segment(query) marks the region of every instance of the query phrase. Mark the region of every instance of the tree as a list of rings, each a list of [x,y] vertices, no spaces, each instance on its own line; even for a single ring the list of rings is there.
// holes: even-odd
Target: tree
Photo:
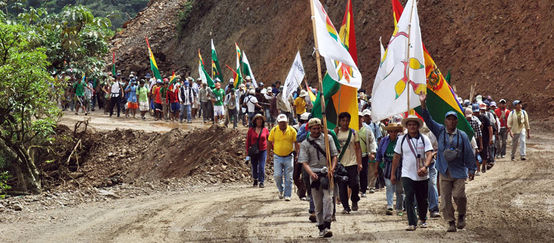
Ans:
[[[15,159],[8,165],[15,171],[18,183],[17,188],[23,191],[28,191],[40,194],[41,188],[40,174],[34,154],[34,150],[46,145],[51,141],[57,119],[60,115],[60,111],[56,104],[56,100],[59,94],[59,83],[53,79],[47,69],[49,65],[46,54],[46,48],[33,45],[31,41],[37,38],[33,29],[19,24],[10,24],[2,22],[0,26],[0,76],[4,77],[0,81],[0,149],[10,157]]]

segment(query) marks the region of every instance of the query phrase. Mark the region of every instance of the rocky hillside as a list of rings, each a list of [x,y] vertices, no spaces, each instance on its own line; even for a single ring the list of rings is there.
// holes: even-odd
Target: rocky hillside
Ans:
[[[300,50],[310,83],[316,84],[316,73],[315,60],[312,56],[313,48],[313,38],[308,0],[201,0],[192,1],[192,9],[187,23],[182,26],[182,31],[178,32],[178,15],[186,9],[187,0],[152,0],[147,8],[126,24],[126,28],[114,37],[112,44],[117,57],[118,68],[127,72],[132,70],[146,73],[149,65],[144,37],[148,35],[160,69],[168,76],[172,70],[197,77],[197,52],[200,48],[209,69],[210,51],[210,38],[214,39],[222,64],[235,65],[234,48],[235,41],[247,53],[257,79],[269,83],[285,78],[296,51]],[[452,71],[452,81],[461,96],[468,97],[471,84],[477,83],[477,92],[498,98],[523,99],[532,117],[554,116],[553,56],[554,2],[547,0],[528,1],[428,0],[419,2],[419,13],[424,43],[443,72]],[[364,88],[371,89],[376,71],[379,55],[378,39],[388,40],[393,30],[392,10],[390,1],[374,0],[353,0],[360,69],[364,78]],[[323,0],[336,27],[340,25],[347,0]],[[224,77],[230,77],[230,73],[226,72]]]

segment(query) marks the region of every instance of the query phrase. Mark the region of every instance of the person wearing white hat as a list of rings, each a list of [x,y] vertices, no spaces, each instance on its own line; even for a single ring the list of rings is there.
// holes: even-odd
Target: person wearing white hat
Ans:
[[[427,136],[420,133],[419,129],[423,126],[423,121],[415,115],[410,115],[402,120],[402,124],[409,132],[405,135],[398,136],[398,142],[395,147],[391,171],[396,171],[400,163],[400,159],[402,159],[401,179],[396,177],[395,173],[391,173],[390,178],[391,183],[394,184],[400,179],[406,196],[405,200],[406,210],[409,226],[406,230],[413,231],[417,228],[418,215],[419,217],[419,227],[423,228],[427,228],[428,190],[428,181],[429,179],[427,170],[431,163],[433,156],[433,148],[431,142]],[[414,197],[417,202],[417,217],[414,202]]]
[[[369,128],[369,132],[371,132],[376,142],[379,143],[382,137],[382,135],[379,122],[373,122],[371,118],[371,112],[369,109],[365,109],[362,113],[364,120],[364,126]],[[369,168],[368,177],[368,183],[369,193],[374,193],[376,189],[376,184],[378,177],[378,164],[376,163],[375,156],[371,158],[368,157],[368,170]]]
[[[520,100],[513,101],[514,109],[510,113],[507,120],[507,124],[509,133],[512,138],[512,143],[511,158],[512,162],[515,158],[515,154],[519,143],[520,149],[520,155],[521,160],[526,160],[526,137],[530,140],[530,131],[529,120],[528,115],[526,111],[522,109],[522,105]]]
[[[362,198],[366,197],[366,193],[368,189],[370,178],[372,178],[373,183],[371,187],[375,187],[375,179],[378,176],[377,163],[372,163],[372,166],[374,166],[371,171],[372,175],[370,177],[368,174],[369,165],[369,161],[375,161],[377,149],[377,141],[374,136],[374,135],[369,126],[364,125],[363,112],[359,112],[359,136],[360,144],[362,155],[362,169],[359,174],[360,180],[360,192]]]
[[[288,119],[284,113],[277,116],[277,121],[278,125],[271,129],[268,139],[269,143],[269,151],[273,150],[274,158],[274,177],[277,188],[279,192],[279,198],[287,201],[291,201],[292,188],[293,166],[293,152],[296,152],[296,158],[298,157],[299,145],[297,142],[296,137],[297,133],[295,129],[288,125]]]

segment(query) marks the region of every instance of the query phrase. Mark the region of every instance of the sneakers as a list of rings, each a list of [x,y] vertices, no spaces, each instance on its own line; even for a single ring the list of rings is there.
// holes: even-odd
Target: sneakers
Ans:
[[[264,188],[265,187],[263,183],[260,183],[259,186],[259,188]]]
[[[480,176],[480,175],[479,171],[476,171],[474,175],[476,176]]]
[[[326,227],[323,231],[323,236],[321,237],[326,238],[332,237],[332,235],[333,235],[331,230],[327,228]]]
[[[366,193],[361,193],[361,198],[366,198]]]
[[[414,225],[409,225],[407,229],[405,230],[408,231],[415,231],[417,227]]]
[[[457,231],[456,226],[454,221],[450,221],[452,222],[449,222],[449,228],[448,226],[447,232],[455,232]]]
[[[253,187],[259,186],[258,185],[258,181],[256,178],[253,183]]]
[[[284,197],[284,200],[287,201],[291,201],[291,197]]]
[[[434,211],[430,213],[430,217],[433,218],[439,218],[440,216],[440,215],[438,211]]]
[[[370,188],[369,192],[371,193],[375,193],[375,188]]]
[[[344,208],[346,209],[343,209],[342,213],[345,214],[350,214],[351,212],[352,211],[348,208]]]
[[[311,213],[309,217],[310,222],[314,223],[317,222],[317,218],[315,214],[316,213]]]
[[[403,216],[403,211],[398,211],[397,214],[397,216]]]
[[[284,192],[279,192],[279,199],[283,199],[284,197]]]
[[[300,197],[300,200],[303,201],[308,201],[310,200],[306,197]]]
[[[387,208],[386,213],[386,215],[393,215],[393,208],[391,207],[389,208]]]
[[[463,216],[459,216],[458,218],[457,227],[459,229],[464,229],[466,225],[465,220],[465,216],[461,215]]]
[[[359,207],[358,209],[358,202],[352,202],[352,211],[358,211]]]
[[[521,160],[524,161],[526,160],[526,157],[521,157]]]
[[[422,228],[427,228],[427,223],[424,221],[420,221],[419,223],[419,227]]]

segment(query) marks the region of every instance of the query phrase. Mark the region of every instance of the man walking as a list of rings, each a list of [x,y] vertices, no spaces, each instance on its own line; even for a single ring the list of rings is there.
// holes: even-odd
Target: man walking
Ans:
[[[417,229],[417,219],[414,201],[414,196],[417,202],[417,208],[419,219],[419,227],[423,228],[427,227],[426,221],[427,217],[428,201],[428,169],[431,163],[433,152],[432,145],[428,137],[420,133],[419,130],[424,123],[415,115],[410,115],[402,121],[402,126],[408,129],[408,134],[399,136],[394,152],[392,167],[392,171],[396,171],[402,158],[401,180],[405,194],[405,202],[409,225],[406,230],[413,231]],[[395,173],[391,173],[391,180],[392,184],[397,184],[397,179]]]
[[[368,126],[363,126],[364,122],[363,113],[359,113],[359,138],[362,156],[362,169],[359,174],[360,180],[360,187],[361,197],[366,197],[366,192],[368,188],[368,183],[369,179],[368,174],[369,160],[374,161],[376,158],[377,146],[377,142],[372,131]],[[377,170],[372,170],[372,178],[377,178]],[[376,165],[379,163],[373,163]],[[373,186],[376,184],[373,182]]]
[[[526,137],[530,140],[530,128],[529,124],[528,115],[526,111],[522,109],[522,104],[520,100],[516,100],[513,102],[514,110],[510,112],[507,121],[507,125],[510,135],[512,139],[512,145],[511,158],[512,162],[515,158],[515,154],[519,143],[520,148],[520,152],[521,160],[526,160]]]
[[[436,166],[440,174],[440,179],[441,205],[444,218],[449,224],[448,232],[454,232],[458,229],[463,229],[466,225],[465,218],[467,207],[467,198],[465,192],[465,181],[468,176],[468,169],[470,180],[473,180],[475,171],[479,168],[476,165],[470,142],[466,133],[456,128],[458,121],[458,116],[456,112],[450,111],[445,114],[445,126],[434,121],[429,114],[425,106],[426,95],[422,94],[420,96],[421,106],[423,110],[422,115],[423,119],[431,131],[437,138],[438,146]],[[452,202],[452,198],[456,204],[458,212],[458,221],[456,226],[454,215],[454,208]]]
[[[219,82],[215,83],[215,89],[213,90],[214,100],[213,99],[214,105],[214,109],[213,107],[214,115],[214,124],[219,124],[219,120],[224,119],[225,112],[223,103],[224,101],[225,91],[221,88],[221,84],[222,83]]]
[[[268,138],[269,144],[269,151],[274,151],[274,174],[275,182],[279,192],[279,198],[287,201],[291,201],[293,169],[293,151],[295,151],[298,156],[299,145],[296,140],[297,133],[295,129],[288,125],[288,119],[285,114],[280,114],[277,118],[278,125],[271,130]],[[282,185],[284,180],[284,186]]]
[[[348,179],[344,178],[336,181],[339,183],[339,191],[340,199],[344,209],[343,213],[348,214],[352,211],[358,211],[358,201],[360,200],[359,193],[359,177],[358,173],[362,170],[361,152],[358,134],[355,130],[349,128],[349,125],[351,118],[350,114],[346,112],[339,113],[339,127],[335,128],[335,132],[337,135],[341,148],[338,160],[345,168],[348,174]],[[349,207],[348,189],[351,189],[351,194],[352,208]]]
[[[331,135],[328,135],[329,145],[329,151],[331,158],[330,167],[329,169],[326,153],[325,138],[322,132],[323,128],[321,120],[317,118],[311,118],[308,123],[308,127],[310,131],[310,136],[302,142],[298,161],[302,164],[304,169],[310,177],[311,187],[311,193],[315,206],[315,210],[320,237],[332,237],[331,224],[333,212],[333,206],[332,191],[330,188],[329,176],[331,176],[336,165],[338,152]],[[322,171],[322,168],[327,168],[328,172]]]
[[[506,154],[506,143],[508,131],[507,123],[507,119],[510,113],[510,110],[506,108],[506,101],[505,99],[501,99],[498,104],[499,106],[495,111],[496,115],[500,121],[500,125],[499,138],[497,141],[497,153],[501,156],[499,157],[504,158]]]

